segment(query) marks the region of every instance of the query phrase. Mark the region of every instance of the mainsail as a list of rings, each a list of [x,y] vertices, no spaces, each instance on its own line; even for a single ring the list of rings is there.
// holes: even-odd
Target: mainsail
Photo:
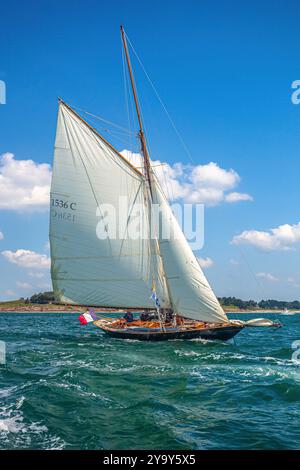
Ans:
[[[129,308],[152,308],[154,303],[150,300],[151,286],[155,280],[156,290],[162,306],[170,307],[170,303],[164,277],[160,255],[153,247],[150,235],[149,212],[148,201],[145,197],[145,180],[142,174],[127,161],[68,106],[60,100],[56,138],[51,193],[50,230],[51,262],[51,271],[54,290],[57,298],[63,302],[87,305]],[[120,219],[124,221],[124,213],[121,218],[116,214],[115,234],[100,238],[98,232],[106,229],[103,203],[119,211],[126,211],[125,226],[119,224]],[[134,229],[136,208],[141,212],[138,223],[142,224],[138,238],[130,237],[130,230]],[[123,196],[123,206],[119,206]]]

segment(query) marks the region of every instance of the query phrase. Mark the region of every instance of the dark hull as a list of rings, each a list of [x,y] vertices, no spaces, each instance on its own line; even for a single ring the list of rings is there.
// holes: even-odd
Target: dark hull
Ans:
[[[208,340],[216,340],[225,341],[230,339],[240,332],[243,327],[241,326],[234,326],[230,325],[230,326],[219,327],[181,331],[180,330],[167,332],[160,331],[150,332],[149,331],[145,332],[132,331],[106,328],[101,328],[105,333],[112,337],[123,339],[128,339],[146,341],[160,341],[180,339],[189,339],[200,338]]]

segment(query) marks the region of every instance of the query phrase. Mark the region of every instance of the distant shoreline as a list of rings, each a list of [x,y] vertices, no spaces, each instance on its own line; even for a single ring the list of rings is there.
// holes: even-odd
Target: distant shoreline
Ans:
[[[0,314],[7,313],[21,313],[26,314],[39,313],[37,314],[46,313],[50,313],[77,314],[81,313],[87,310],[87,307],[77,306],[71,307],[67,307],[59,305],[35,304],[37,305],[9,307],[11,306],[0,306]],[[270,309],[258,309],[254,310],[236,309],[229,309],[225,307],[224,309],[225,313],[238,314],[262,314],[264,313],[281,314],[285,312],[284,310]],[[123,313],[125,310],[116,309],[94,308],[95,312],[100,314]],[[299,314],[300,310],[289,310],[289,314]],[[142,309],[137,310],[141,311]]]
[[[252,310],[228,310],[224,309],[225,313],[230,313],[235,314],[233,313],[242,314],[252,314],[263,313],[284,314],[285,312],[285,310],[270,309]],[[300,314],[300,310],[289,310],[287,314]]]

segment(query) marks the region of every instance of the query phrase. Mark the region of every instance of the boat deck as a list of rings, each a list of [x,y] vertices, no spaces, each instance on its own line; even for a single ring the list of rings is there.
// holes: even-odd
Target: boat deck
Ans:
[[[191,320],[183,320],[181,324],[175,326],[172,324],[166,324],[162,327],[158,321],[145,321],[137,320],[128,323],[123,319],[103,318],[94,322],[94,325],[100,328],[106,333],[111,336],[126,339],[132,339],[152,341],[157,341],[173,339],[191,339],[195,338],[227,340],[236,335],[244,327],[241,325],[237,325],[230,323],[208,324],[203,322],[199,322]]]

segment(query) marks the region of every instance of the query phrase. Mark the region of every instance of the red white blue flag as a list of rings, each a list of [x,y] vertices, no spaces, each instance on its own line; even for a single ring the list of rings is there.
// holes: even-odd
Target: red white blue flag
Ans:
[[[97,318],[96,314],[95,314],[93,309],[89,309],[88,311],[82,314],[78,317],[78,319],[82,325],[86,325],[90,322],[97,320]]]

